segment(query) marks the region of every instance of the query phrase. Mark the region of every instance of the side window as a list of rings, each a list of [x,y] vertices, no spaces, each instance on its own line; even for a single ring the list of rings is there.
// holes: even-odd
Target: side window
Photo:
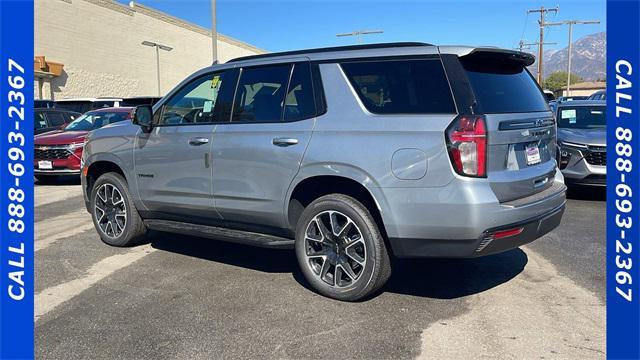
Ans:
[[[44,112],[35,112],[34,114],[35,122],[34,120],[35,125],[35,129],[47,128],[48,127]]]
[[[283,112],[283,106],[286,90],[290,75],[291,69],[291,64],[284,65],[268,66],[252,68],[245,68],[242,70],[235,97],[233,114],[232,119],[233,122],[277,122],[281,121]]]
[[[65,118],[65,123],[68,123],[76,119],[76,115],[70,113],[66,113],[64,114]]]
[[[159,125],[199,124],[229,121],[232,104],[233,94],[237,78],[237,70],[233,69],[228,71],[212,73],[196,78],[181,89],[163,105],[161,115],[159,119]]]
[[[450,89],[441,61],[428,59],[409,60],[361,61],[344,63],[340,64],[365,107],[372,113],[381,114],[417,114],[456,113]]]
[[[284,117],[284,121],[293,121],[308,118],[315,116],[316,109],[315,108],[314,97],[311,78],[310,67],[308,63],[299,63],[294,65],[293,71],[285,100]]]
[[[55,112],[49,112],[48,114],[47,112],[47,117],[51,126],[60,126],[64,124],[65,120],[63,114]]]

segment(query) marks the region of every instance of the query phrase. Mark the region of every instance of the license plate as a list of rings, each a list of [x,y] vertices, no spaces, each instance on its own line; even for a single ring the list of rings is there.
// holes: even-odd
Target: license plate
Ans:
[[[53,169],[52,162],[50,161],[38,161],[38,168],[41,169],[49,169],[49,170]]]
[[[537,145],[538,144],[531,144],[526,146],[526,153],[527,165],[531,165],[536,164],[541,162],[541,159],[539,149]]]

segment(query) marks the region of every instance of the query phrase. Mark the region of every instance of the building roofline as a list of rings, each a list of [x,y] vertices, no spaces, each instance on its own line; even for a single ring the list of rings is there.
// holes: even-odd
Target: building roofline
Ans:
[[[128,5],[120,4],[114,0],[83,0],[83,1],[130,16],[133,16],[136,12],[173,25],[210,37],[213,35],[210,30],[195,24],[150,7],[141,5],[132,0]],[[226,35],[218,33],[218,40],[233,45],[243,48],[247,50],[259,53],[267,53],[267,51]],[[71,4],[72,0],[62,0]]]
[[[211,37],[212,33],[210,30],[195,24],[150,7],[136,3],[135,1],[131,1],[129,7],[134,11],[177,26]],[[226,35],[218,33],[218,40],[221,41],[244,48],[244,49],[260,53],[267,53],[267,51]]]

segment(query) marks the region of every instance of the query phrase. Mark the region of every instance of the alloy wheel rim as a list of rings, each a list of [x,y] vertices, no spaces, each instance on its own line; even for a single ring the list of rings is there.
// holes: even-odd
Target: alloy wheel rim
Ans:
[[[99,227],[103,234],[111,238],[116,238],[120,236],[126,227],[127,216],[126,215],[126,205],[123,197],[120,191],[114,185],[106,183],[100,186],[97,191],[94,203],[94,214]]]
[[[367,260],[366,244],[360,230],[351,218],[341,212],[329,210],[319,213],[308,224],[305,231],[305,250],[306,262],[314,276],[330,286],[338,288],[343,288],[354,284],[361,276],[364,271]]]

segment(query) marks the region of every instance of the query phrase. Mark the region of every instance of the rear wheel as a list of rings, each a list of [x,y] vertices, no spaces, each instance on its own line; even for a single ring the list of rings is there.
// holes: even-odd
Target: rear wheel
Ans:
[[[103,242],[113,246],[129,246],[137,244],[143,237],[146,233],[146,228],[133,203],[132,197],[128,189],[127,183],[121,175],[112,172],[101,175],[96,181],[92,189],[91,196],[91,213],[94,224]]]
[[[359,300],[376,291],[385,284],[391,273],[389,256],[382,236],[372,215],[360,202],[348,196],[340,194],[330,194],[316,200],[306,207],[301,216],[296,231],[296,255],[303,274],[312,287],[323,295],[340,300],[351,301]]]

